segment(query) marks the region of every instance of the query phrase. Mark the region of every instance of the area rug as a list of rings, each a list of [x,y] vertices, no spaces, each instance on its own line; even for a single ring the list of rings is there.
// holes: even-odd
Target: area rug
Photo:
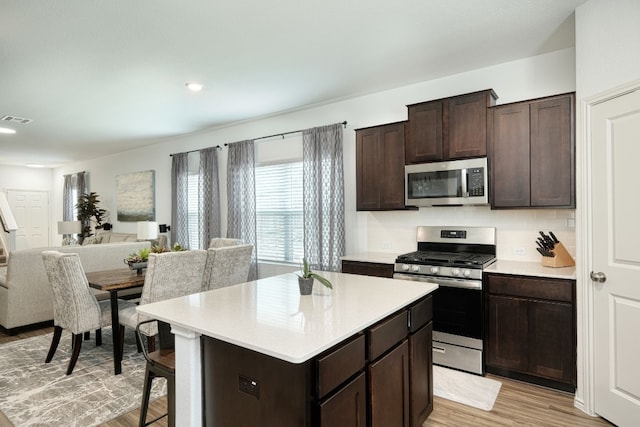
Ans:
[[[122,374],[116,376],[113,371],[112,340],[110,328],[104,328],[103,333],[103,345],[96,348],[94,340],[84,342],[75,368],[70,376],[65,375],[71,351],[71,334],[64,332],[52,363],[44,363],[52,337],[52,333],[8,343],[0,346],[0,409],[15,427],[32,426],[94,426],[139,407],[144,379],[145,363],[143,355],[137,352],[133,333],[129,330],[126,336],[122,369]],[[166,394],[165,380],[155,380],[152,392],[152,400]]]
[[[434,365],[433,368],[433,377],[434,395],[450,400],[487,411],[492,409],[502,384],[498,381],[476,375],[466,373]]]

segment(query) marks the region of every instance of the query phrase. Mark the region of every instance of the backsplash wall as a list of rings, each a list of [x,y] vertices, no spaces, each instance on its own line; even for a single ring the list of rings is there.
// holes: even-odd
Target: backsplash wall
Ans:
[[[491,210],[488,206],[466,207],[450,207],[422,208],[417,211],[358,212],[367,225],[367,251],[400,254],[416,250],[416,226],[485,226],[496,227],[498,259],[537,262],[541,261],[541,256],[536,250],[535,240],[539,236],[538,231],[553,232],[575,259],[575,209],[531,209],[509,210]]]

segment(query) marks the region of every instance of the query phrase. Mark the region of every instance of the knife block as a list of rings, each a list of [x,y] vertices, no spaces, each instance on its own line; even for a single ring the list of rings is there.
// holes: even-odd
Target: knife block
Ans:
[[[559,241],[551,251],[556,256],[550,257],[542,256],[542,265],[548,267],[556,268],[565,267],[575,266],[575,262],[571,255],[567,251],[563,244]]]

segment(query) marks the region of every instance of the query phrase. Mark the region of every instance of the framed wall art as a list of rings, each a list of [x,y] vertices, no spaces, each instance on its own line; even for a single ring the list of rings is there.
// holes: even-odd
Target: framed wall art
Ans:
[[[117,175],[116,178],[116,194],[117,220],[124,222],[151,221],[155,221],[155,179],[154,170]]]

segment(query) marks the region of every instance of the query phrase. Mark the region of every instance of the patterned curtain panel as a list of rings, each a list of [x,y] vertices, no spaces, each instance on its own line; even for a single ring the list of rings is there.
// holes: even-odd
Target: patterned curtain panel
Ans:
[[[78,172],[76,175],[76,187],[78,195],[78,196],[82,194],[88,193],[88,190],[86,180],[86,173],[87,172],[83,171],[82,172]],[[78,200],[74,201],[74,207],[77,202],[76,201]]]
[[[171,241],[182,245],[188,247],[189,226],[188,209],[188,153],[179,153],[172,156],[172,165],[171,184],[172,198],[171,205],[172,209],[171,222]]]
[[[257,242],[256,219],[255,174],[255,152],[253,139],[229,144],[228,148],[227,181],[228,210],[227,217],[227,237],[240,239],[245,243],[254,245],[254,249],[249,274],[249,280],[257,280]]]
[[[63,221],[70,221],[74,220],[74,216],[75,207],[74,209],[76,203],[73,199],[73,175],[64,175],[63,194]]]
[[[303,190],[304,222],[305,226],[304,235],[304,249],[305,257],[314,268],[327,271],[341,271],[340,257],[344,255],[345,250],[344,209],[344,197],[342,123],[303,130]]]
[[[199,201],[200,211],[199,226],[200,234],[199,238],[200,242],[199,248],[204,249],[208,247],[210,239],[214,237],[220,237],[220,222],[221,224],[218,167],[218,156],[216,147],[200,150],[199,187]]]
[[[77,219],[76,209],[75,207],[78,201],[74,194],[73,190],[76,190],[78,196],[87,192],[86,183],[86,172],[82,171],[74,175],[64,175],[63,192],[63,221],[71,221]]]

